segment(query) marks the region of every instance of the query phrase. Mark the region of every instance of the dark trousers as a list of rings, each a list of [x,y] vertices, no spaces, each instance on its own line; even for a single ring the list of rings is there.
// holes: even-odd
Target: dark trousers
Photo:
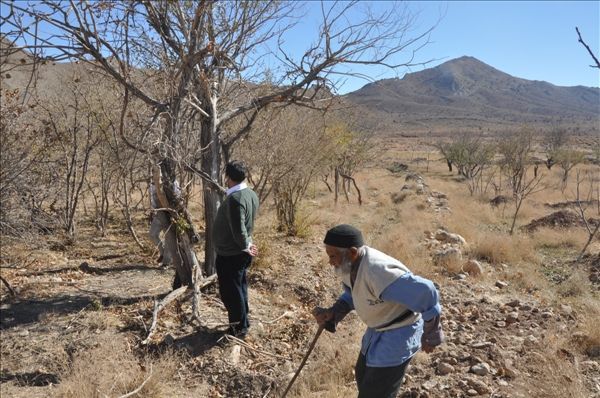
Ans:
[[[245,252],[238,255],[232,256],[223,256],[217,255],[216,260],[216,267],[221,299],[228,312],[229,323],[232,324],[230,328],[230,332],[235,335],[246,333],[249,326],[248,315],[249,310],[248,303],[247,278],[246,276],[247,270],[251,263],[252,257]]]
[[[366,364],[366,358],[361,352],[355,366],[355,376],[359,393],[358,398],[396,398],[398,392],[401,386],[407,368],[410,361],[410,358],[402,364],[394,367],[368,367]]]

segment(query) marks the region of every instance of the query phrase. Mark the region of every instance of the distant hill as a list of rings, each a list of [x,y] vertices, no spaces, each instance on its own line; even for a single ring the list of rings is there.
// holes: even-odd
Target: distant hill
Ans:
[[[361,114],[363,121],[375,130],[393,134],[438,133],[474,130],[495,132],[515,129],[525,125],[540,128],[547,128],[558,125],[579,133],[600,133],[600,89],[580,86],[572,87],[559,87],[543,81],[532,81],[514,77],[496,69],[472,57],[464,56],[422,71],[408,74],[402,79],[387,79],[368,84],[356,91],[343,96],[345,100],[357,106],[357,112]]]
[[[382,134],[402,135],[441,134],[468,131],[481,131],[493,134],[526,126],[543,129],[561,126],[577,134],[600,134],[600,89],[580,86],[572,87],[559,87],[543,81],[532,81],[514,77],[496,69],[472,57],[465,56],[422,71],[408,74],[401,79],[387,79],[368,84],[358,90],[340,98],[343,104],[342,118],[347,116],[359,121],[362,128]],[[33,85],[41,98],[61,97],[69,94],[68,82],[73,81],[92,84],[92,67],[84,63],[71,63],[39,62],[35,71],[36,78],[32,79],[32,56],[26,52],[13,47],[8,41],[0,37],[0,82],[3,89],[18,88],[22,90]]]

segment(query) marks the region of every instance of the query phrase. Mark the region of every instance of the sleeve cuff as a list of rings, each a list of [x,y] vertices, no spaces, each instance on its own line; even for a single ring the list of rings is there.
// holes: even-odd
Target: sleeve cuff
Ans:
[[[422,313],[422,317],[424,321],[429,321],[435,318],[436,317],[441,315],[441,307],[439,303],[436,303],[433,307]]]

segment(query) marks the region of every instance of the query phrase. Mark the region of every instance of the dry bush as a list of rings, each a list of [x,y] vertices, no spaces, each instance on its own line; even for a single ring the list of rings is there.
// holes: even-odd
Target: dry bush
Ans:
[[[125,339],[118,339],[113,336],[108,336],[99,339],[96,346],[77,355],[69,367],[69,373],[63,377],[61,382],[57,387],[56,396],[66,398],[120,396],[131,392],[144,385],[134,397],[158,397],[173,396],[176,386],[172,385],[178,361],[174,355],[167,353],[153,361],[149,358],[139,359],[131,352]]]
[[[536,256],[533,240],[524,235],[517,235],[511,236],[496,232],[483,232],[470,244],[470,254],[477,259],[484,260],[493,264],[508,263],[516,264],[521,262],[536,263],[539,261]]]
[[[397,192],[393,192],[391,195],[391,201],[395,204],[399,204],[403,202],[407,197],[412,195],[411,191],[404,190],[406,191]]]
[[[445,217],[443,221],[445,226],[450,232],[457,233],[464,237],[467,242],[475,240],[480,234],[481,225],[494,225],[499,223],[499,216],[496,210],[490,206],[486,200],[476,200],[468,195],[460,184],[450,181],[435,181],[435,186],[432,181],[432,189],[444,193],[448,196],[448,203],[451,210],[451,213]]]
[[[289,395],[290,397],[305,398],[310,397],[343,398],[356,395],[356,387],[353,372],[360,348],[360,340],[364,326],[358,319],[347,319],[340,324],[336,333],[332,334],[326,332],[322,335],[313,352],[309,364],[301,373]]]
[[[556,291],[562,297],[571,297],[579,299],[594,299],[590,297],[591,287],[587,276],[584,271],[572,269],[570,273],[569,277],[557,286]]]
[[[596,310],[584,317],[578,328],[580,333],[575,333],[573,340],[574,345],[583,353],[593,359],[598,360],[600,357],[600,329],[598,325],[600,321],[600,313],[597,302],[596,305]]]
[[[387,228],[373,238],[370,245],[383,252],[399,260],[415,273],[425,276],[429,276],[433,275],[434,271],[433,263],[431,257],[423,254],[425,250],[421,244],[423,241],[426,231],[431,230],[433,222],[433,216],[427,212],[418,217],[414,217],[414,212],[409,200],[406,207],[398,210],[397,223],[388,225]]]
[[[273,263],[274,251],[271,238],[266,236],[266,234],[256,234],[253,238],[254,242],[258,247],[259,255],[254,258],[252,262],[252,268],[258,270],[262,270],[267,269],[271,267]]]
[[[312,230],[312,226],[316,224],[316,217],[312,212],[305,204],[301,204],[297,210],[296,217],[294,222],[295,236],[304,239],[308,238],[311,234]]]
[[[534,245],[538,248],[581,248],[587,239],[586,233],[583,229],[579,230],[570,229],[572,230],[545,228],[540,228],[531,236]]]
[[[527,391],[531,393],[536,392],[530,397],[559,398],[585,398],[589,397],[588,392],[584,385],[578,369],[568,356],[564,352],[563,347],[569,342],[556,336],[559,334],[549,333],[540,351],[534,350],[528,351],[524,359],[527,362],[528,372],[532,375],[521,382],[526,384],[517,388],[517,392],[519,390]]]

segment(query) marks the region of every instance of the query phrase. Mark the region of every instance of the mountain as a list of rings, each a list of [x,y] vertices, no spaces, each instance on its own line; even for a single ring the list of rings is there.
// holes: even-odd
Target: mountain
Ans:
[[[405,133],[438,133],[474,130],[495,132],[516,129],[526,125],[541,128],[553,126],[560,126],[582,133],[598,133],[600,129],[600,89],[580,86],[572,87],[559,87],[543,81],[534,81],[518,78],[498,70],[472,57],[464,56],[422,71],[407,74],[401,79],[387,79],[368,84],[356,91],[345,95],[344,99],[354,105],[369,128],[392,134]]]

